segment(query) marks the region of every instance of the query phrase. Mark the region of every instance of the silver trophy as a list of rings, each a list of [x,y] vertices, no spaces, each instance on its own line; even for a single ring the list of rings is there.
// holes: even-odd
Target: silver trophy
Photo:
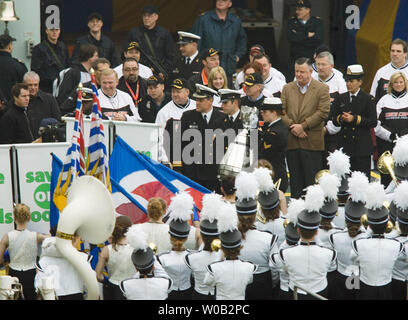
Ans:
[[[240,130],[238,134],[228,148],[220,163],[218,172],[220,177],[227,176],[236,176],[242,171],[250,171],[254,168],[255,158],[257,155],[257,138],[258,112],[257,108],[245,106],[241,106],[241,112],[243,125],[244,129]]]

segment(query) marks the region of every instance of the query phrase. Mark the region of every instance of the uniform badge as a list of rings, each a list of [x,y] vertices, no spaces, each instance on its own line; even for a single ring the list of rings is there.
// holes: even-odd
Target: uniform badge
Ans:
[[[146,108],[149,109],[150,109],[151,105],[150,101],[148,101],[146,105]]]

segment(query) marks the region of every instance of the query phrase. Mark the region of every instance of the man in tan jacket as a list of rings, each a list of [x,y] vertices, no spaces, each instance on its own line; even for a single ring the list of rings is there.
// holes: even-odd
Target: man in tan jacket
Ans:
[[[322,156],[324,149],[324,125],[329,113],[330,107],[329,86],[311,78],[313,69],[310,59],[304,58],[298,58],[295,63],[295,72],[296,80],[285,85],[282,91],[281,98],[283,105],[284,114],[282,117],[283,122],[289,129],[287,160],[290,176],[291,198],[300,198],[305,188],[310,185],[314,184],[314,178],[316,173],[323,168],[322,160]]]

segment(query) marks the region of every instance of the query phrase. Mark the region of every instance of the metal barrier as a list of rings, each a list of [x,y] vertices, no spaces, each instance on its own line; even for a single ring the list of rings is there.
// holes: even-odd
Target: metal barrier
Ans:
[[[297,290],[299,289],[304,291],[308,294],[320,300],[328,300],[328,299],[322,296],[315,293],[313,293],[299,286],[296,286],[295,284],[293,292],[294,300],[299,300]]]

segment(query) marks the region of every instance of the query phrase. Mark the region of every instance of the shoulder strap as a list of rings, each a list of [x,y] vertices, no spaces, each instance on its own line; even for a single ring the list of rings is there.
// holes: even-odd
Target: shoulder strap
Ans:
[[[144,36],[146,40],[150,50],[154,58],[155,60],[156,58],[155,52],[154,50],[149,37],[146,32],[144,32]]]
[[[50,45],[45,39],[44,42],[47,47],[50,51],[54,57],[58,66],[60,69],[64,69],[64,67],[61,62],[60,60],[53,49]]]

